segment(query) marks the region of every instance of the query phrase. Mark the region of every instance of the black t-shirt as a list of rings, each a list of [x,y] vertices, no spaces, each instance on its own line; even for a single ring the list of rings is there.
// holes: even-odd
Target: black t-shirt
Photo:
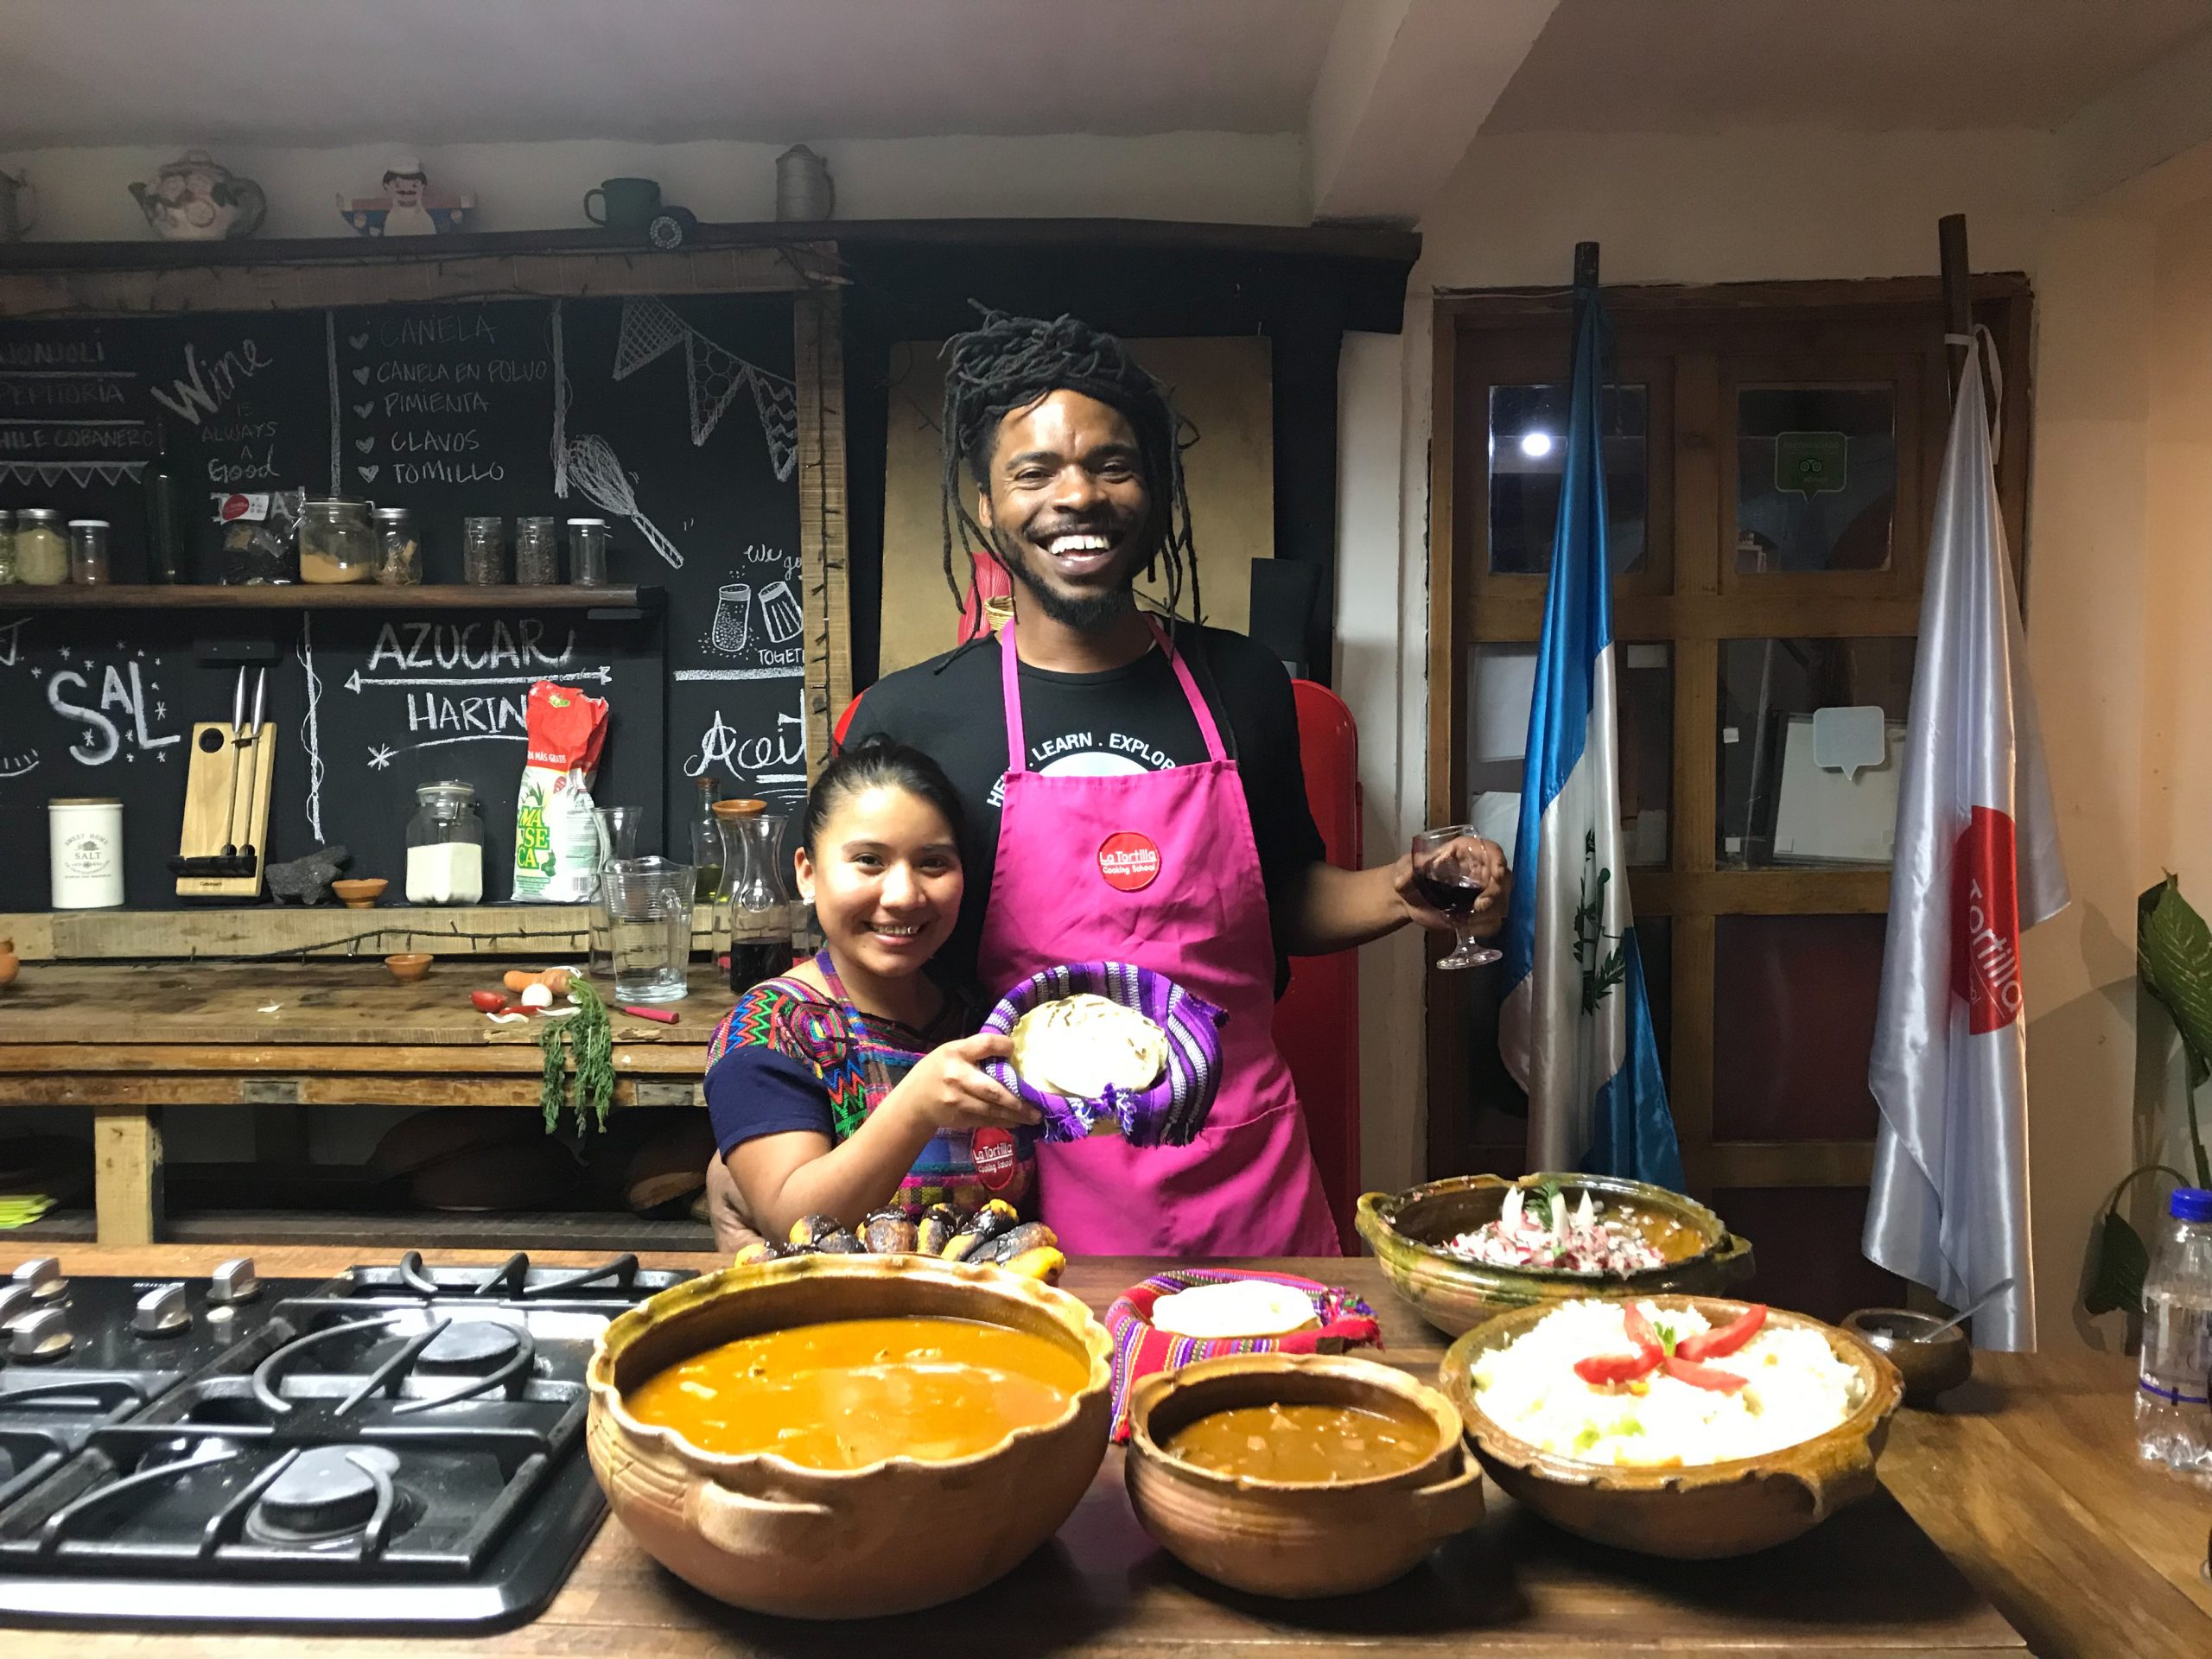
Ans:
[[[880,734],[923,750],[942,765],[958,792],[967,819],[963,851],[966,880],[961,921],[938,961],[956,976],[972,978],[995,858],[1007,751],[999,643],[991,638],[888,676],[868,689],[851,721],[847,742]],[[1283,884],[1323,860],[1325,849],[1306,797],[1291,681],[1278,658],[1244,635],[1179,625],[1173,638],[1185,653],[1242,781],[1271,908],[1279,909]],[[1168,658],[1156,648],[1123,668],[1082,675],[1020,666],[1022,714],[1030,768],[1040,773],[1128,773],[1205,761],[1205,741]],[[1287,963],[1278,941],[1278,991],[1287,976]]]

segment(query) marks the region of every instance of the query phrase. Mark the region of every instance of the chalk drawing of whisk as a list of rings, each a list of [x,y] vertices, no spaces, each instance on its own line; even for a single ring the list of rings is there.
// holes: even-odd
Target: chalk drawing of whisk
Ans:
[[[596,435],[584,434],[569,442],[568,452],[568,476],[593,504],[605,512],[627,518],[671,569],[682,569],[684,556],[669,538],[640,511],[630,480],[607,440]]]

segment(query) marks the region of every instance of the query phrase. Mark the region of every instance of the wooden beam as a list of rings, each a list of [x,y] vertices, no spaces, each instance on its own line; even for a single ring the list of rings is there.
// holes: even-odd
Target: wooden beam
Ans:
[[[1789,309],[1801,319],[1826,312],[1847,314],[1871,307],[1923,310],[1940,297],[1938,280],[1923,276],[1885,278],[1614,285],[1605,290],[1607,309],[1617,319],[1625,314]],[[1440,331],[1447,316],[1460,315],[1485,321],[1571,313],[1572,294],[1567,289],[1548,286],[1436,289],[1437,326]],[[2022,272],[1992,272],[1974,276],[1970,291],[1976,301],[2014,298],[2030,293],[2029,277]]]
[[[1973,296],[1966,216],[1955,213],[1942,217],[1938,222],[1940,276],[1948,359],[1954,393],[1967,357],[1967,346],[1961,342],[1971,334]]]
[[[152,1243],[157,1236],[162,1211],[161,1174],[162,1148],[158,1122],[159,1106],[99,1106],[93,1111],[93,1140],[98,1242],[103,1245],[142,1245]]]
[[[806,735],[810,777],[829,758],[835,726],[852,696],[849,526],[840,298],[835,292],[817,292],[802,296],[793,307],[798,413],[798,484],[801,527],[800,571],[806,648],[804,657]]]

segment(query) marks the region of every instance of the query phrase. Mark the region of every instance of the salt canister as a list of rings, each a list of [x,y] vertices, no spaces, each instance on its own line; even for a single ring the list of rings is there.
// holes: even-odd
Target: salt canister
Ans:
[[[118,798],[59,798],[49,801],[51,905],[56,910],[118,907],[124,904],[122,802]]]

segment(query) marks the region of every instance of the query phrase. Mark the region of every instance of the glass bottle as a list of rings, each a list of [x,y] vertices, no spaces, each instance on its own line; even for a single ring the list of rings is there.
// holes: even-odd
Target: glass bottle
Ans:
[[[337,584],[368,582],[374,575],[378,561],[378,543],[368,518],[369,503],[334,497],[308,497],[303,505],[298,535],[300,577],[305,583]]]
[[[454,780],[426,784],[416,787],[417,810],[407,827],[407,899],[412,905],[460,905],[480,903],[482,898],[484,826],[477,809],[474,788],[466,782]]]
[[[14,584],[19,580],[16,569],[15,545],[15,512],[0,509],[0,585]]]
[[[379,507],[372,514],[378,544],[376,580],[381,586],[419,586],[423,580],[420,541],[414,526],[411,510],[402,507]]]
[[[702,906],[715,901],[724,883],[723,835],[715,812],[717,785],[711,774],[697,779],[698,797],[690,825],[691,859],[697,876],[695,902]]]
[[[496,517],[466,517],[464,520],[463,571],[465,582],[471,585],[494,586],[506,582],[504,520]]]
[[[68,579],[68,561],[60,512],[48,509],[25,509],[17,513],[15,545],[17,580],[29,585],[60,585]]]
[[[70,520],[68,541],[69,581],[75,585],[107,585],[111,580],[108,521],[93,519]]]
[[[156,584],[171,584],[183,580],[184,550],[188,534],[181,509],[182,495],[167,455],[165,429],[156,425],[156,456],[146,466],[142,480],[147,551],[148,582]]]
[[[787,819],[766,811],[766,803],[756,800],[728,800],[715,803],[713,810],[721,830],[723,882],[716,899],[726,906],[730,938],[730,983],[739,994],[766,979],[787,971],[792,962],[791,888],[783,874],[783,840]]]
[[[520,585],[550,585],[558,582],[559,554],[554,519],[550,517],[523,517],[517,519],[515,543],[515,582]]]

